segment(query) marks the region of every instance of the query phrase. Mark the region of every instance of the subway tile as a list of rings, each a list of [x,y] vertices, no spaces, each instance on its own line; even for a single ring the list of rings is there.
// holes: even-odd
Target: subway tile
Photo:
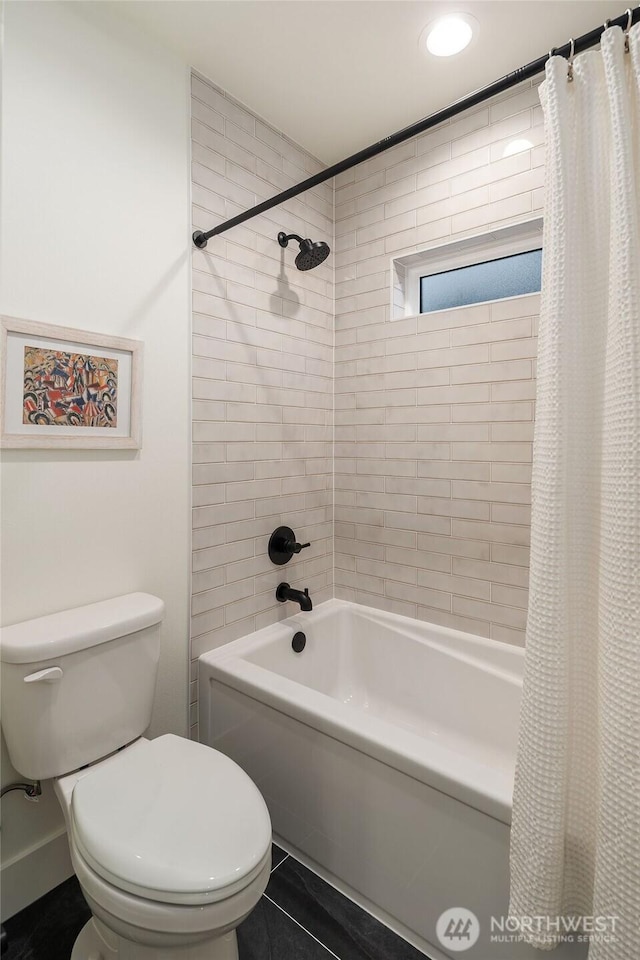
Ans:
[[[507,117],[520,112],[527,108],[539,105],[539,89],[537,85],[528,85],[515,88],[504,97],[494,99],[490,106],[490,118],[491,122],[499,121]]]
[[[530,402],[505,402],[489,404],[465,404],[452,406],[452,421],[457,422],[496,422],[509,421],[526,422],[531,420],[533,416],[533,408]]]
[[[535,400],[536,396],[536,385],[535,380],[530,380],[493,383],[491,386],[491,401],[506,401]]]
[[[466,558],[453,558],[452,565],[453,574],[467,578],[472,578],[491,583],[497,583],[527,588],[529,576],[528,567],[512,564],[478,560]],[[495,549],[499,545],[493,545]]]
[[[348,172],[331,185],[289,202],[291,228],[305,235],[326,230],[331,237],[334,195],[336,224],[332,263],[303,276],[287,261],[282,274],[272,215],[264,215],[194,254],[193,387],[194,577],[193,656],[282,617],[272,595],[278,574],[271,570],[265,546],[274,524],[284,519],[311,538],[318,552],[299,568],[322,596],[331,596],[335,531],[336,595],[511,643],[523,643],[527,585],[530,482],[538,294],[389,321],[389,256],[422,245],[436,246],[452,233],[471,232],[530,215],[540,202],[543,167],[537,85],[526,85]],[[317,162],[212,86],[195,77],[193,107],[194,215],[204,222],[250,205],[249,198],[269,195],[317,168]],[[503,158],[504,145],[525,129],[535,148]],[[226,600],[217,592],[232,587]]]
[[[415,535],[423,533],[439,536],[450,536],[451,528],[451,520],[447,517],[441,517],[425,514],[398,513],[391,511],[384,511],[384,527],[409,531]],[[423,551],[421,564],[431,569],[450,570],[450,563],[448,558],[443,558],[435,554],[431,554],[429,562],[426,561],[427,554]]]
[[[441,404],[483,402],[488,402],[490,398],[490,383],[467,383],[455,385],[419,388],[417,399],[419,404]]]
[[[395,562],[389,557],[388,550],[384,561],[361,558],[356,558],[356,573],[367,576],[377,576],[385,582],[392,581],[415,585],[417,581],[417,572],[416,567],[402,562]],[[409,559],[414,555],[415,551],[399,551],[401,561]],[[398,556],[398,551],[394,551],[394,556]],[[367,588],[372,589],[368,583]]]
[[[411,406],[387,407],[385,419],[387,424],[405,424],[412,423],[416,424],[431,423],[445,424],[450,422],[451,418],[449,406],[444,404],[432,405],[425,405],[421,404],[420,406]]]
[[[377,525],[382,526],[384,516],[381,510],[358,507],[352,504],[348,505],[336,503],[335,514],[335,519],[339,521],[348,522],[358,522],[370,525]]]
[[[493,346],[499,341],[530,337],[532,332],[532,317],[527,317],[508,320],[483,322],[472,326],[456,328],[451,333],[452,344],[455,346],[464,344],[487,343]]]
[[[208,421],[221,420],[225,420],[225,405],[223,402],[209,401],[202,401],[194,400],[192,403],[192,418],[194,421],[201,420]]]
[[[527,441],[532,442],[534,435],[534,424],[532,420],[527,422],[500,422],[491,424],[491,437],[492,441],[503,442],[523,442]]]
[[[194,572],[192,576],[192,594],[194,595],[222,585],[225,580],[225,572],[221,567],[216,569],[208,569]]]
[[[537,122],[528,129],[525,138],[532,145],[529,150],[530,154],[534,153],[536,147],[544,143],[544,126],[542,122]],[[514,136],[508,136],[490,144],[490,161],[495,162],[503,158],[505,149],[509,147]],[[532,166],[539,165],[532,162]]]
[[[436,480],[425,478],[402,478],[393,476],[387,476],[385,480],[385,492],[392,494],[398,493],[403,494],[414,494],[418,496],[430,496],[437,495],[436,491],[446,491],[445,497],[450,490],[451,485],[448,480]],[[390,505],[387,509],[394,509]]]
[[[517,443],[513,442],[497,443],[454,443],[451,446],[452,459],[471,461],[475,460],[490,461],[531,462],[532,448],[530,443]]]
[[[417,473],[418,477],[441,478],[449,480],[462,479],[489,480],[491,473],[491,463],[454,461],[450,462],[431,461],[429,462],[419,462],[417,466]],[[450,493],[450,483],[448,487]]]
[[[480,144],[489,144],[507,138],[513,137],[531,128],[532,124],[531,110],[527,108],[511,116],[503,118],[492,123],[457,140],[452,143],[452,158],[466,153],[470,150],[477,149]]]
[[[419,605],[417,609],[417,618],[424,621],[459,630],[473,634],[477,636],[486,638],[490,636],[491,625],[486,622],[457,614],[445,612],[430,607],[426,607]]]
[[[417,606],[413,603],[394,599],[390,597],[381,597],[362,589],[363,590],[357,590],[352,598],[355,602],[364,604],[372,607],[415,619]]]
[[[422,219],[419,211],[417,223],[439,218],[435,216],[428,216],[434,204],[449,197],[449,187],[448,182],[443,180],[437,183],[428,185],[419,190],[403,191],[393,199],[386,201],[384,209],[386,219],[411,210],[420,211],[420,208],[427,207]],[[403,185],[414,184],[416,179],[412,176],[398,182]],[[397,189],[397,182],[393,186]]]
[[[531,160],[529,150],[515,155],[496,160],[483,166],[476,168],[452,178],[450,185],[452,195],[456,195],[477,187],[493,183],[526,171],[531,168]]]
[[[491,503],[491,520],[500,523],[530,525],[531,519],[531,506],[527,504],[499,503]]]
[[[226,419],[230,422],[269,423],[280,423],[283,419],[283,410],[281,406],[277,405],[269,405],[265,403],[231,402],[226,404]]]
[[[227,330],[227,323],[225,318],[218,318],[210,315],[198,313],[195,309],[192,314],[192,325],[194,334],[219,338],[225,338]]]
[[[531,377],[531,360],[514,360],[512,361],[496,362],[462,365],[451,370],[451,384],[457,384],[483,383],[497,381],[520,380]]]
[[[194,484],[192,494],[192,506],[198,506],[210,505],[224,502],[225,497],[224,484],[215,483],[213,484]]]
[[[490,358],[488,344],[476,344],[469,346],[445,348],[445,349],[422,351],[417,354],[418,368],[439,367],[452,367],[469,364],[487,363]]]
[[[491,592],[491,583],[476,579],[459,577],[420,568],[418,572],[418,584],[449,593],[482,600],[490,600]]]
[[[538,167],[527,171],[519,173],[513,176],[501,179],[491,184],[489,188],[491,202],[515,196],[519,194],[530,193],[535,190],[542,187],[544,182],[544,172],[543,168]]]
[[[238,520],[243,520],[254,517],[254,507],[253,503],[241,502],[233,504],[225,504],[213,506],[194,508],[192,512],[193,514],[193,529],[204,526],[210,526],[221,523],[227,523]]]
[[[361,542],[353,540],[344,539],[336,537],[334,547],[337,555],[340,554],[366,558],[366,559],[382,561],[384,558],[384,548],[381,544],[377,544],[365,541]]]
[[[225,461],[225,450],[224,443],[217,443],[213,442],[203,443],[196,443],[192,445],[192,461],[194,465],[199,464],[206,464]]]
[[[411,354],[396,354],[398,355],[371,357],[367,357],[356,361],[355,372],[359,375],[367,375],[412,370],[416,368],[417,363],[415,355]],[[337,378],[342,374],[339,371]]]
[[[452,536],[448,537],[435,536],[428,534],[418,534],[418,548],[429,552],[446,554],[452,557],[466,557],[484,560],[490,559],[490,543],[487,541],[467,539],[458,536],[458,529],[456,525],[471,522],[453,520],[452,525]]]
[[[362,524],[355,524],[354,535],[356,539],[363,541],[368,541],[393,546],[401,547],[407,549],[415,549],[417,536],[416,532]]]
[[[415,496],[405,494],[397,493],[392,490],[384,493],[361,491],[356,492],[356,505],[365,507],[405,512],[415,513],[417,509],[417,501]],[[397,478],[391,478],[387,480],[387,484],[393,486],[399,482]]]
[[[194,550],[192,568],[194,572],[206,570],[216,567],[224,567],[224,565],[253,555],[253,544],[244,541],[235,543],[222,545],[202,550]]]
[[[358,245],[370,242],[377,239],[399,233],[415,226],[416,220],[416,212],[412,210],[407,212],[386,218],[382,220],[356,230],[356,241]],[[360,213],[360,217],[365,216]]]
[[[453,612],[464,615],[486,620],[501,625],[523,629],[526,624],[526,611],[519,608],[511,607],[465,597],[453,596]]]
[[[529,339],[512,340],[491,343],[491,360],[496,361],[526,358],[533,358],[537,357],[537,338],[527,338]]]
[[[440,162],[427,165],[423,162],[429,158],[428,154],[421,158],[426,169],[420,170],[417,175],[417,189],[421,189],[442,180],[449,180],[458,175],[485,165],[489,162],[490,154],[489,147],[483,145],[470,151],[465,151],[455,157],[448,158],[443,151],[442,155],[434,151],[432,157]]]
[[[525,647],[525,630],[505,626],[493,623],[491,627],[490,635],[491,639],[521,647]]]
[[[192,600],[192,616],[196,616],[218,607],[223,607],[235,600],[249,596],[254,592],[253,580],[244,580],[193,595]]]
[[[208,104],[198,99],[194,90],[194,95],[191,101],[191,112],[193,120],[199,122],[199,124],[205,124],[210,128],[220,133],[224,132],[224,119],[223,115]]]
[[[404,321],[392,321],[392,326],[387,326],[386,355],[410,355],[415,354],[419,351],[426,351],[448,347],[450,342],[450,333],[448,329],[442,329],[415,334],[417,321],[414,320],[405,326],[406,333],[402,333],[398,326]]]
[[[498,482],[506,482],[527,483],[531,483],[531,463],[493,463],[491,466],[491,479]]]
[[[439,329],[453,329],[457,327],[465,327],[489,322],[491,316],[489,304],[483,303],[462,307],[457,307],[446,310],[434,311],[417,317],[417,327],[419,334]]]
[[[359,474],[368,474],[378,476],[383,475],[387,477],[416,477],[416,463],[412,461],[386,459],[383,461],[379,460],[358,459],[356,465],[356,472]]]
[[[497,563],[516,565],[527,567],[529,566],[529,546],[520,546],[507,543],[491,543],[491,560]]]
[[[528,504],[531,500],[531,493],[529,484],[468,481],[452,481],[452,497],[457,497],[469,499],[505,503]]]
[[[432,497],[420,497],[418,501],[418,512],[451,518],[490,520],[490,504],[482,501]]]
[[[451,611],[452,598],[450,593],[435,590],[423,585],[415,586],[390,580],[385,580],[385,596],[395,599],[407,601],[431,607],[445,611]]]
[[[526,526],[498,523],[486,523],[475,521],[454,519],[452,523],[452,536],[462,537],[479,540],[489,544],[496,542],[514,545],[525,546],[529,544],[530,534],[529,530]]]
[[[225,542],[225,533],[224,526],[221,525],[217,526],[210,526],[194,529],[192,532],[192,548],[194,551],[221,544]]]
[[[224,626],[224,609],[220,608],[202,617],[192,617],[192,635],[195,639],[192,648],[193,656],[199,656],[208,650],[215,649],[231,641],[252,633],[256,629],[255,618],[252,617]],[[222,623],[217,623],[205,634],[200,634],[200,625],[205,622],[205,618],[212,618],[213,623],[213,617],[222,618]],[[198,633],[193,632],[198,629]]]
[[[489,441],[490,425],[486,423],[470,423],[419,424],[417,430],[417,441]]]
[[[253,423],[231,424],[217,421],[209,422],[196,420],[193,424],[193,443],[212,442],[222,443],[227,440],[233,440],[249,442],[255,438],[256,427]]]
[[[255,402],[257,395],[256,387],[252,385],[230,383],[226,381],[214,381],[195,378],[193,382],[193,395],[194,399]]]
[[[494,583],[491,584],[491,602],[519,608],[526,610],[528,602],[528,590],[517,587]],[[496,622],[503,622],[500,619]]]

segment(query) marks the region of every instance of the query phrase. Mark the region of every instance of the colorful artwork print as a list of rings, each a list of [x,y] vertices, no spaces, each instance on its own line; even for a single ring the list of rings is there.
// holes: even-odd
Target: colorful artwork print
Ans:
[[[24,359],[23,422],[27,424],[115,428],[117,424],[118,386],[118,359],[25,346]]]

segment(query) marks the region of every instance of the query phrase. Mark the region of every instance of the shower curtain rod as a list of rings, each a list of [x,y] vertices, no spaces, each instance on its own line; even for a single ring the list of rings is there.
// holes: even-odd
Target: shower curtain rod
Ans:
[[[456,101],[444,108],[336,163],[263,202],[205,232],[198,230],[192,234],[193,243],[199,248],[206,247],[208,239],[244,222],[270,209],[407,140],[447,120],[536,75],[543,70],[547,61],[552,55],[571,56],[597,44],[604,30],[611,26],[619,26],[627,30],[640,19],[640,5],[573,40],[558,48],[552,48],[549,53]]]

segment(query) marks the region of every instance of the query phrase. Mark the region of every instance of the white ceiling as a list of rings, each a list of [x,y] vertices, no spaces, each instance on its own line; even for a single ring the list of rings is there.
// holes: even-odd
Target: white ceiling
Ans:
[[[123,17],[131,19],[177,51],[191,65],[324,162],[333,163],[465,95],[575,37],[624,12],[623,0],[462,0],[449,3],[418,0],[180,0],[131,0],[115,5]],[[479,22],[479,31],[469,48],[456,56],[442,60],[420,52],[418,42],[421,31],[432,20],[446,12],[468,12]]]

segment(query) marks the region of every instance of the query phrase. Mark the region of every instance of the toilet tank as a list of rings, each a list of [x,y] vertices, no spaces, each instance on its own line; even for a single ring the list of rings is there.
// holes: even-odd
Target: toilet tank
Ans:
[[[102,758],[141,735],[150,723],[160,649],[160,628],[165,608],[161,599],[144,593],[134,593],[9,626],[0,629],[0,650],[2,706],[1,722],[11,760],[18,773],[29,779],[45,779],[61,775]]]

